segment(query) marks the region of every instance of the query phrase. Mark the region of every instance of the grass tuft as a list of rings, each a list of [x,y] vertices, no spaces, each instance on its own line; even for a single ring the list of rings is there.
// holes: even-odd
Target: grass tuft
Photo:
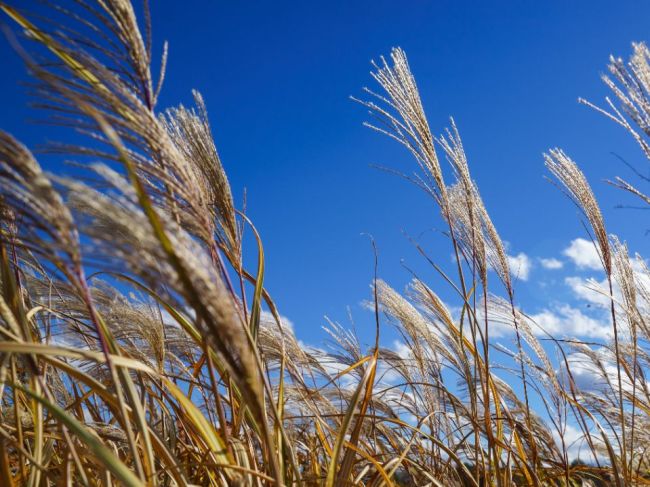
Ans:
[[[0,2],[0,9],[24,34],[20,50],[33,77],[39,102],[55,124],[70,128],[74,143],[50,144],[49,151],[75,159],[80,176],[45,173],[35,156],[13,136],[0,131],[0,481],[3,485],[258,486],[508,486],[647,485],[650,481],[650,392],[646,378],[650,365],[650,271],[642,258],[630,256],[626,244],[608,233],[597,201],[579,166],[558,148],[545,155],[548,170],[583,215],[607,278],[603,293],[611,310],[612,339],[591,344],[549,335],[518,308],[511,266],[503,243],[476,187],[456,124],[440,137],[433,136],[405,52],[397,48],[375,65],[372,77],[379,86],[357,101],[371,111],[370,127],[403,145],[413,157],[418,172],[411,180],[430,196],[440,214],[456,262],[454,273],[447,273],[414,244],[456,296],[461,311],[454,314],[417,274],[403,294],[376,277],[372,286],[377,325],[375,345],[366,350],[354,333],[332,324],[328,331],[336,346],[329,352],[303,346],[283,321],[264,282],[265,260],[262,239],[243,210],[238,209],[213,139],[205,102],[194,92],[194,107],[157,108],[167,57],[166,45],[159,64],[153,62],[147,1],[140,21],[128,0],[105,0],[50,6],[65,22],[59,26]],[[636,43],[629,64],[613,57],[605,81],[613,93],[604,110],[586,102],[627,130],[650,160],[650,50]],[[394,325],[405,346],[398,351],[380,347],[379,334],[384,323]],[[510,350],[492,340],[496,328],[512,330],[517,348]],[[574,373],[587,367],[598,380],[598,388],[580,388]],[[648,204],[650,198],[622,178],[611,182]],[[257,248],[257,261],[244,261],[243,244],[250,239]],[[572,458],[578,441],[582,462]]]

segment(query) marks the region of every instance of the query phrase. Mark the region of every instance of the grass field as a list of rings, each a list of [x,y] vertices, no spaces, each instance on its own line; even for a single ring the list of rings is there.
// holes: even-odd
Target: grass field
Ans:
[[[613,333],[611,342],[597,345],[542,334],[518,307],[507,252],[474,183],[458,131],[453,124],[441,138],[432,135],[405,52],[397,48],[373,67],[374,86],[358,102],[373,113],[368,125],[394,139],[412,154],[418,176],[413,180],[437,205],[457,267],[453,276],[431,263],[457,295],[461,313],[451,313],[433,288],[415,277],[404,296],[378,277],[373,284],[377,342],[366,350],[352,331],[331,326],[336,352],[304,347],[284,323],[264,282],[264,244],[244,211],[236,206],[214,142],[203,98],[195,92],[195,106],[159,109],[156,103],[164,76],[165,58],[153,60],[148,15],[138,16],[128,0],[101,0],[55,12],[65,24],[47,23],[0,2],[5,19],[28,36],[17,47],[33,77],[32,91],[55,124],[70,129],[76,144],[52,144],[48,150],[78,163],[54,174],[44,172],[34,154],[11,135],[0,131],[0,484],[7,486],[128,485],[177,486],[514,486],[645,485],[650,483],[650,390],[646,377],[650,364],[650,271],[642,258],[630,255],[624,242],[608,232],[593,192],[578,166],[559,148],[545,155],[549,175],[580,210],[603,265]],[[630,133],[650,160],[650,51],[639,43],[628,62],[612,60],[606,80],[613,98],[601,112]],[[602,387],[582,391],[572,375],[576,357],[600,379]],[[386,322],[396,327],[406,348],[398,351],[379,347],[379,332]],[[517,347],[508,351],[490,340],[495,325],[512,329]],[[648,204],[650,198],[618,178],[613,183]],[[579,462],[569,454],[576,437],[567,431],[578,431],[583,446]],[[257,249],[255,261],[244,262],[243,240]],[[496,355],[511,364],[507,381]],[[390,385],[382,379],[387,369],[394,375]]]

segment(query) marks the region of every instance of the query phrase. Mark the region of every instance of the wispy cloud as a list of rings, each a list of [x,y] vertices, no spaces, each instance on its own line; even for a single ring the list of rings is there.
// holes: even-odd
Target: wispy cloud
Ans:
[[[260,318],[261,322],[265,323],[269,326],[277,326],[275,318],[271,312],[267,310],[262,310]],[[284,315],[279,316],[281,323],[281,325],[292,332],[294,331],[294,325],[292,321]]]
[[[603,279],[604,280],[599,281],[593,278],[586,278],[575,276],[565,277],[565,283],[572,291],[576,297],[589,303],[601,307],[607,307],[611,304],[611,299],[607,290],[607,281]]]
[[[585,337],[600,339],[606,339],[611,338],[612,332],[612,327],[607,319],[600,319],[587,315],[580,310],[567,304],[562,304],[556,307],[545,309],[536,314],[530,315],[531,319],[545,331],[554,336]]]
[[[521,252],[516,255],[508,255],[507,257],[509,265],[514,276],[522,280],[523,281],[527,281],[530,275],[530,271],[532,267],[532,263],[530,259],[525,253]]]
[[[553,429],[553,437],[557,445],[561,448],[563,442],[567,449],[569,461],[572,461],[578,459],[589,461],[593,460],[593,454],[588,445],[583,431],[579,428],[570,424],[567,424],[564,429],[563,436],[563,441],[557,430]],[[598,436],[593,434],[590,436],[596,436],[597,441]]]
[[[563,262],[558,259],[554,258],[540,258],[539,260],[543,268],[551,270],[557,270],[563,268]]]

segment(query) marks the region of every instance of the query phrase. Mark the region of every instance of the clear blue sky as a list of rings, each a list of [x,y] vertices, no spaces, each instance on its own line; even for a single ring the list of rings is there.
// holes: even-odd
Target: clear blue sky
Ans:
[[[616,152],[644,171],[648,163],[619,127],[576,102],[579,95],[600,103],[607,91],[599,79],[610,53],[628,56],[631,41],[650,39],[650,3],[590,1],[520,2],[383,1],[363,2],[202,2],[189,0],[153,2],[154,40],[159,49],[163,39],[170,42],[168,73],[160,107],[191,102],[190,89],[197,88],[206,98],[217,144],[238,200],[247,187],[249,214],[263,237],[267,258],[267,285],[282,312],[294,322],[298,336],[313,343],[321,340],[325,314],[346,324],[349,304],[363,334],[371,319],[358,303],[368,298],[373,269],[372,248],[363,233],[373,234],[380,252],[379,275],[400,290],[409,279],[401,259],[446,296],[445,286],[402,235],[403,230],[419,238],[433,260],[448,264],[451,254],[445,238],[434,232],[441,220],[429,200],[403,180],[370,167],[377,164],[410,172],[416,166],[404,151],[385,138],[362,127],[367,112],[348,99],[371,82],[369,61],[400,45],[409,56],[433,130],[439,134],[453,115],[464,139],[473,174],[500,233],[514,255],[523,251],[532,264],[528,281],[519,283],[518,298],[530,313],[554,310],[565,303],[582,310],[583,303],[564,279],[599,274],[578,267],[561,252],[584,232],[573,206],[544,178],[542,151],[559,145],[580,163],[599,195],[610,229],[629,240],[633,250],[645,251],[650,220],[645,212],[614,210],[615,204],[629,199],[602,183],[603,178],[631,174],[611,153]],[[18,84],[26,75],[17,57],[5,42],[0,43],[0,126],[31,145],[48,140],[47,129],[28,123],[35,115],[26,108],[25,89]],[[555,272],[543,268],[538,258],[562,259],[564,268]]]

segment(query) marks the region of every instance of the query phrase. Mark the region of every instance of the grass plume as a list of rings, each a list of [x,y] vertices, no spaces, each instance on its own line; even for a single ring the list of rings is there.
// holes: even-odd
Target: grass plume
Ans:
[[[242,208],[238,208],[213,138],[205,101],[195,91],[193,107],[157,108],[166,64],[166,47],[154,63],[147,1],[140,20],[129,0],[103,0],[50,6],[66,23],[47,23],[0,1],[0,10],[26,34],[20,51],[34,80],[33,92],[52,123],[70,129],[73,142],[50,144],[47,151],[74,159],[81,177],[44,171],[36,157],[12,135],[0,131],[0,479],[2,485],[259,486],[508,486],[645,485],[650,477],[650,392],[646,378],[650,365],[650,271],[642,258],[630,255],[626,244],[607,232],[598,202],[580,167],[558,148],[544,156],[548,169],[583,215],[604,269],[613,335],[601,343],[586,343],[550,335],[519,307],[509,256],[477,188],[455,121],[442,137],[433,135],[405,52],[397,48],[373,67],[372,77],[379,87],[359,102],[371,111],[370,127],[400,143],[413,157],[418,173],[411,179],[434,200],[455,259],[454,274],[447,273],[418,247],[424,258],[455,294],[459,310],[451,310],[432,287],[415,275],[403,294],[378,277],[372,286],[377,323],[377,341],[367,350],[353,332],[332,323],[328,331],[335,346],[329,351],[303,346],[283,319],[264,283],[265,261],[262,239]],[[626,128],[650,159],[650,55],[645,44],[636,44],[629,64],[613,58],[605,82],[616,98],[599,111]],[[405,345],[399,351],[380,347],[379,332],[387,323],[395,327]],[[586,366],[597,379],[597,389],[580,388],[574,374]],[[517,348],[511,351],[493,340],[497,328],[512,331]],[[650,198],[621,178],[612,182],[648,203]],[[244,258],[243,245],[250,240],[258,254],[253,265]],[[583,463],[572,460],[575,441],[581,442]]]

